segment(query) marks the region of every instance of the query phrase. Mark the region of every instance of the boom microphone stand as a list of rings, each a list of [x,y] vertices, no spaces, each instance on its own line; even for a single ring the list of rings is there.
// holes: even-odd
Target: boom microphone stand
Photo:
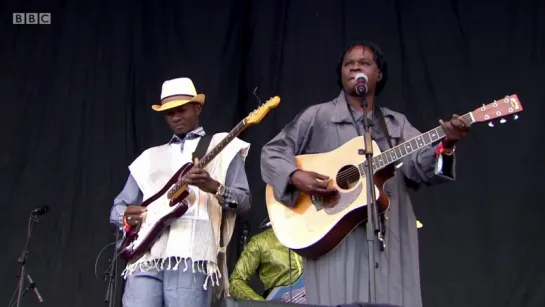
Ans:
[[[18,294],[16,304],[17,307],[21,306],[22,297],[28,290],[33,289],[38,299],[42,304],[43,300],[37,289],[36,285],[30,276],[26,271],[25,267],[28,254],[28,247],[34,225],[39,222],[39,216],[43,215],[49,211],[49,207],[45,206],[34,209],[31,213],[29,217],[26,241],[24,247],[18,260],[20,267],[18,286]],[[24,282],[25,276],[29,280],[30,284],[28,288],[24,290]]]
[[[356,92],[362,98],[361,105],[363,109],[364,127],[363,139],[365,146],[364,151],[366,162],[364,163],[366,167],[365,174],[367,181],[367,231],[369,274],[369,282],[370,288],[369,299],[369,303],[376,303],[376,271],[378,264],[375,260],[375,244],[381,244],[379,247],[382,247],[382,233],[378,219],[375,190],[374,186],[373,153],[372,141],[369,121],[367,117],[368,107],[366,96],[368,89],[367,83],[368,77],[363,73],[359,73],[355,76],[356,82]]]

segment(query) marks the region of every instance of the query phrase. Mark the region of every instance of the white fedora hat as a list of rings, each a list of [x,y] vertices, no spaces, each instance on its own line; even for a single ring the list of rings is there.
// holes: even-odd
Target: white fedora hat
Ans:
[[[190,78],[182,77],[184,78],[178,78],[165,81],[162,86],[161,99],[161,104],[157,105],[152,105],[152,109],[156,111],[163,111],[183,105],[192,102],[200,103],[202,105],[205,101],[205,94],[198,94],[192,81]]]

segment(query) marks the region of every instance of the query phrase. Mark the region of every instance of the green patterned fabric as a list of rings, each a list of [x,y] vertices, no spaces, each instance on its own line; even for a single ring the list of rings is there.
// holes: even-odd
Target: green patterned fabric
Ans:
[[[265,300],[264,297],[258,294],[248,285],[248,281],[252,278],[253,274],[257,272],[265,290],[269,290],[275,287],[289,285],[290,277],[289,254],[291,254],[291,277],[292,282],[296,281],[303,273],[303,268],[302,259],[297,253],[291,252],[279,242],[272,229],[268,229],[263,232],[251,238],[238,260],[230,278],[230,293],[234,298],[248,300]]]

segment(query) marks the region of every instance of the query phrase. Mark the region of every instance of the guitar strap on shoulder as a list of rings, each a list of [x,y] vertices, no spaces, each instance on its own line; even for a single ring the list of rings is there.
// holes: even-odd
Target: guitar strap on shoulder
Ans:
[[[384,117],[380,108],[376,108],[376,109],[375,113],[379,120],[382,129],[384,133],[390,147],[391,148],[393,148],[390,135],[389,135]],[[411,188],[415,190],[418,190],[419,186],[414,182],[408,178],[409,177],[404,176],[404,180],[406,185]]]
[[[393,147],[392,144],[391,138],[389,134],[385,120],[382,112],[379,106],[378,108],[374,108],[374,115],[378,118],[381,129],[385,135],[385,136],[390,147],[391,148]],[[349,110],[349,112],[352,118],[353,123],[356,129],[359,136],[363,135],[358,126],[355,120],[354,114],[351,109],[347,101],[347,106]]]
[[[382,112],[380,107],[379,107],[375,109],[375,114],[377,117],[381,126],[381,129],[385,135],[386,138],[390,148],[393,148],[391,138],[389,134],[385,120]]]
[[[201,137],[194,152],[193,153],[193,162],[195,158],[201,159],[205,155],[210,143],[212,138],[212,134],[206,134],[205,136]]]
[[[377,116],[379,123],[387,141],[390,148],[393,148],[392,144],[391,137],[389,134],[385,120],[382,111],[380,107],[376,107],[378,108],[375,108],[375,116]],[[382,225],[383,226],[378,228],[382,228],[382,235],[386,237],[386,230],[385,232],[386,226],[385,214],[384,214],[379,217],[379,218]]]

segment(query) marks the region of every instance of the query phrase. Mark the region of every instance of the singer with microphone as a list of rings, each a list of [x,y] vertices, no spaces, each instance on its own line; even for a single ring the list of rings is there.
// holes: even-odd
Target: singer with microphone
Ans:
[[[373,226],[363,222],[349,233],[341,242],[319,258],[304,257],[306,299],[309,304],[336,305],[366,302],[416,307],[422,307],[420,283],[418,245],[416,220],[408,190],[423,184],[432,185],[455,180],[455,146],[469,132],[469,124],[454,114],[449,121],[439,121],[446,135],[441,141],[421,148],[405,156],[392,170],[393,176],[384,184],[390,203],[386,219],[373,219]],[[361,162],[366,159],[372,141],[376,143],[381,152],[421,134],[403,114],[377,104],[376,97],[384,90],[388,80],[388,67],[386,59],[380,48],[372,42],[364,42],[350,46],[342,52],[336,67],[338,84],[341,90],[338,96],[330,101],[313,105],[302,111],[271,140],[261,150],[261,169],[263,180],[272,188],[275,199],[283,205],[293,208],[302,193],[325,200],[337,196],[339,192],[331,183],[335,178],[329,178],[315,169],[299,169],[296,163],[296,155],[313,154],[314,158],[321,153],[330,153],[355,138],[361,138]],[[364,190],[371,179],[362,177]],[[368,237],[367,227],[376,227]],[[359,171],[368,173],[371,164]],[[314,222],[307,219],[306,223]]]

